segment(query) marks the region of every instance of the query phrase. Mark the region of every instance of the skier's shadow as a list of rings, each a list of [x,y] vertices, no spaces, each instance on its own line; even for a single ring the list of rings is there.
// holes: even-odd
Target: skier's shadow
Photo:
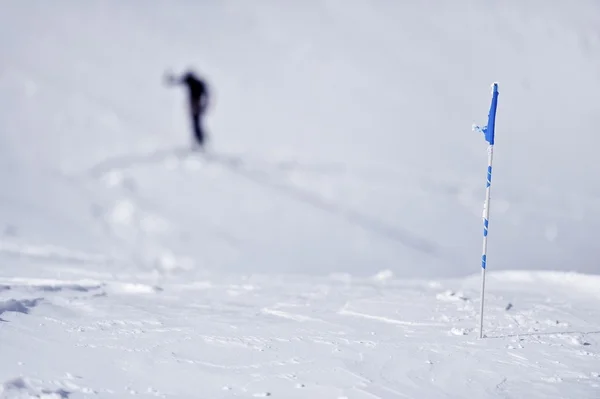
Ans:
[[[437,245],[410,232],[396,226],[388,225],[356,210],[344,209],[338,204],[328,201],[313,192],[285,183],[278,179],[274,179],[267,173],[258,169],[252,170],[251,166],[246,166],[242,157],[223,154],[212,154],[208,155],[208,159],[218,162],[227,167],[231,171],[259,185],[273,189],[297,201],[305,203],[329,213],[341,216],[349,223],[404,245],[420,252],[434,256],[441,255],[440,250]],[[297,167],[299,163],[293,163]]]

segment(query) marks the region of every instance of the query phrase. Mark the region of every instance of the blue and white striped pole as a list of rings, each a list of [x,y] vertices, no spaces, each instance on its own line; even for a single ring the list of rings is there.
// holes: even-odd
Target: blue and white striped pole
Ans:
[[[488,114],[488,122],[486,126],[482,128],[474,125],[474,129],[484,134],[485,139],[488,143],[488,161],[486,187],[486,194],[483,212],[483,239],[482,266],[481,306],[480,311],[480,324],[479,337],[483,339],[483,324],[484,302],[485,280],[485,275],[487,263],[487,242],[489,222],[490,200],[490,190],[492,175],[493,149],[494,145],[495,122],[498,96],[498,83],[493,84],[491,107]]]

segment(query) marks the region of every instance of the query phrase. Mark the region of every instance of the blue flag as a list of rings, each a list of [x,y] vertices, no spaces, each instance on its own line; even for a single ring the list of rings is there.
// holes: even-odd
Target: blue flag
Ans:
[[[482,128],[478,126],[474,126],[473,128],[478,131],[484,134],[486,140],[490,145],[494,145],[495,122],[496,116],[496,112],[498,97],[498,84],[494,82],[493,86],[492,99],[488,116],[488,122],[486,126]]]

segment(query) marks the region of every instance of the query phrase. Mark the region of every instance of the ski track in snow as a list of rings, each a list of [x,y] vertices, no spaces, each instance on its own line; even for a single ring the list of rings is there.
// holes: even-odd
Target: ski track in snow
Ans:
[[[220,165],[227,171],[245,179],[247,179],[264,188],[276,191],[285,195],[293,201],[298,201],[331,214],[338,215],[348,222],[387,239],[395,241],[407,247],[430,256],[452,258],[452,253],[448,253],[436,244],[418,236],[397,226],[388,225],[357,210],[345,209],[314,192],[294,185],[286,180],[284,175],[275,176],[272,172],[280,172],[295,169],[314,171],[327,170],[327,168],[313,167],[296,162],[287,162],[273,163],[261,161],[248,162],[244,157],[209,152],[201,153],[183,148],[173,148],[144,154],[116,156],[98,163],[90,168],[84,176],[88,175],[96,179],[106,178],[110,179],[111,174],[133,168],[163,165],[170,169],[177,169],[177,165],[181,163],[185,165],[185,160],[194,155],[202,156],[202,160]],[[221,231],[216,231],[218,236],[224,237],[225,233]],[[355,177],[360,176],[360,170]]]

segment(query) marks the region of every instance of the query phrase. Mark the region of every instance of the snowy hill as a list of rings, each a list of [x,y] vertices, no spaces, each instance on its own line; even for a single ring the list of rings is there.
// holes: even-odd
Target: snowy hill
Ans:
[[[0,1],[0,265],[0,391],[4,396],[119,397],[134,395],[173,397],[228,397],[270,393],[282,397],[499,397],[597,397],[598,387],[599,284],[594,231],[600,222],[600,186],[595,158],[598,143],[600,60],[600,6],[589,0],[570,5],[509,1],[500,6],[478,1],[378,4],[356,1],[313,1],[282,5],[276,2],[146,2]],[[500,85],[489,251],[490,283],[486,340],[477,340],[478,280],[486,156],[484,139],[470,130],[472,123],[485,123],[493,81]],[[190,138],[183,90],[163,85],[165,71],[180,72],[191,65],[208,78],[213,100],[207,122],[210,139],[208,155],[188,154]]]

